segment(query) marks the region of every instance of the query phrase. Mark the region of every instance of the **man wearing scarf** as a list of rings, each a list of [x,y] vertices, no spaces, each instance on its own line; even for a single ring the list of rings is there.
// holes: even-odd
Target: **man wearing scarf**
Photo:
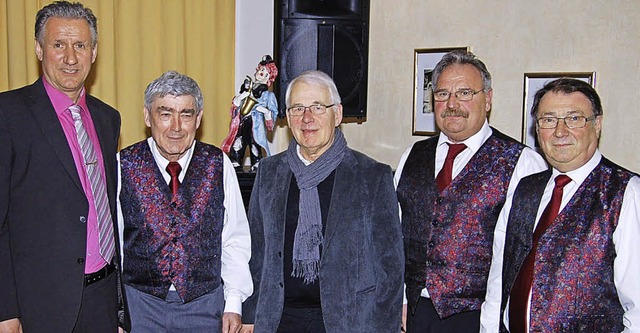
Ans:
[[[320,71],[306,71],[290,83],[286,91],[287,121],[294,137],[286,152],[262,160],[255,181],[249,208],[249,221],[252,238],[252,257],[250,263],[254,284],[254,294],[243,305],[243,319],[246,324],[242,332],[296,333],[369,332],[397,332],[400,328],[404,262],[397,201],[390,167],[348,148],[344,137],[338,126],[342,119],[342,106],[335,84],[330,77]]]

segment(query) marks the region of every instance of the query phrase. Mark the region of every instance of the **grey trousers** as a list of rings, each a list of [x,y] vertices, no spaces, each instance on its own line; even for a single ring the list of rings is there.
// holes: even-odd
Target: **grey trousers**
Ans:
[[[223,284],[209,293],[184,304],[176,291],[169,291],[165,300],[138,290],[125,284],[132,327],[131,333],[138,333],[185,332],[195,333],[204,332],[221,332],[222,326],[222,315],[224,308]]]

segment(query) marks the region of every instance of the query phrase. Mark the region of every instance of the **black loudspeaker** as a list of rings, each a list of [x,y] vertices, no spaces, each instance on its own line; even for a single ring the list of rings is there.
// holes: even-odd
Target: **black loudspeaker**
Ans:
[[[324,72],[331,76],[336,84],[342,100],[344,121],[362,122],[366,120],[367,80],[369,25],[369,0],[276,0],[275,11],[275,60],[278,64],[279,74],[275,87],[282,116],[284,116],[286,88],[290,81],[306,70],[316,69]]]

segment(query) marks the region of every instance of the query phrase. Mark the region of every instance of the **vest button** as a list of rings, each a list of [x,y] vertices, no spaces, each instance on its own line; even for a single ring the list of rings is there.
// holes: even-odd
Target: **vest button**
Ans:
[[[431,261],[427,260],[426,262],[426,266],[429,267],[432,265]]]
[[[446,262],[443,260],[438,260],[437,263],[439,266],[446,266]]]
[[[441,204],[442,202],[442,198],[441,197],[437,197],[436,200],[436,204]]]
[[[87,218],[84,216],[80,216],[79,219],[80,222],[82,223],[86,223]]]
[[[172,241],[174,244],[177,243],[177,239],[175,236],[172,240]]]
[[[439,224],[440,223],[436,220],[433,220],[431,223],[433,227],[437,227]]]
[[[84,264],[85,260],[86,259],[79,257],[81,258],[77,258],[77,263],[80,264]]]
[[[431,240],[428,244],[429,247],[431,248],[435,247],[435,243],[432,241]]]

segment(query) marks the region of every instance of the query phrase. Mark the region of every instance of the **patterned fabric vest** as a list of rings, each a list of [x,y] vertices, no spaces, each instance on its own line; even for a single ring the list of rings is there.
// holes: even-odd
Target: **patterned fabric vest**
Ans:
[[[124,256],[123,275],[125,283],[148,294],[164,299],[172,283],[182,299],[186,303],[217,288],[221,282],[221,235],[224,219],[223,159],[221,149],[196,141],[194,152],[185,177],[175,197],[164,179],[145,140],[120,151],[122,173],[120,198],[124,221]]]
[[[624,329],[622,320],[623,312],[614,283],[613,262],[616,255],[612,237],[617,225],[626,186],[634,174],[616,165],[603,157],[600,163],[590,174],[540,239],[535,259],[533,289],[530,318],[530,332],[620,332]],[[511,288],[518,272],[531,247],[533,226],[544,189],[551,175],[550,170],[523,178],[515,192],[507,229],[503,268],[501,318],[503,318]],[[501,320],[501,331],[506,332],[506,328]]]
[[[494,129],[493,133],[446,189],[442,193],[438,192],[434,176],[434,162],[438,137],[434,137],[415,144],[407,160],[398,187],[398,197],[402,211],[402,221],[406,261],[405,277],[407,297],[410,310],[414,311],[422,289],[426,286],[436,310],[442,319],[464,311],[479,310],[484,299],[492,252],[493,233],[499,212],[504,204],[510,179],[524,146]]]

